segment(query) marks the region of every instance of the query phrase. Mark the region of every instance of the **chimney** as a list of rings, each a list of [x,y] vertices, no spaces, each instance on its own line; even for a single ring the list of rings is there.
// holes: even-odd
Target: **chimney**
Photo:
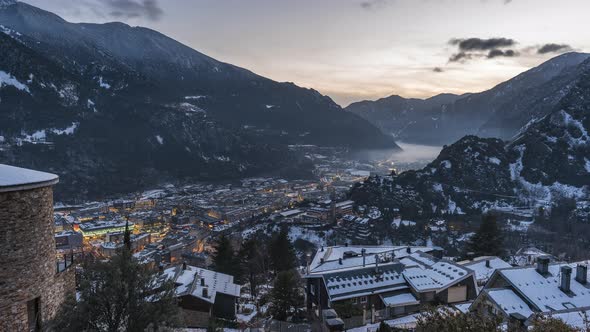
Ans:
[[[186,262],[183,262],[182,266],[182,270],[186,270],[187,269],[187,265]]]
[[[566,265],[561,267],[561,284],[560,288],[562,291],[567,293],[570,292],[570,286],[571,280],[572,268]]]
[[[584,263],[579,263],[576,268],[576,281],[577,281],[582,284],[586,284],[587,282],[588,265]]]
[[[411,254],[411,247],[408,246],[406,249],[407,254]]]
[[[205,278],[201,278],[200,282],[201,280],[201,286],[204,287],[205,285]]]
[[[339,258],[338,263],[339,261],[339,265],[340,265],[344,264],[342,262],[342,258]]]
[[[379,273],[379,267],[380,259],[379,255],[375,255],[375,272],[378,273]]]
[[[320,258],[320,264],[323,264],[324,262],[324,258]]]
[[[537,267],[536,269],[539,274],[544,275],[548,273],[549,261],[550,260],[548,256],[542,256],[537,258]]]
[[[366,256],[365,258],[366,253],[366,249],[364,248],[362,248],[361,252],[363,260],[363,267],[365,267],[366,263]]]
[[[208,290],[207,288],[203,288],[202,293],[202,295],[204,298],[208,298]]]
[[[324,250],[324,246],[321,246],[321,252],[325,251]]]
[[[485,264],[486,268],[491,268],[490,259],[486,259],[486,260]]]
[[[345,242],[345,247],[348,247],[348,242]]]

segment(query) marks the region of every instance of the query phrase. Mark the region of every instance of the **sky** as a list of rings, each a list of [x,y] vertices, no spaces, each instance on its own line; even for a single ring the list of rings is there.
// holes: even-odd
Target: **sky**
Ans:
[[[590,51],[590,21],[587,17],[590,12],[590,1],[585,0],[281,0],[25,0],[31,4],[53,12],[72,22],[101,22],[121,21],[133,26],[145,26],[159,31],[211,57],[246,68],[260,75],[282,82],[286,81],[317,90],[344,106],[355,101],[376,99],[395,94],[407,97],[424,98],[445,92],[459,93],[483,91],[555,56],[568,51]]]

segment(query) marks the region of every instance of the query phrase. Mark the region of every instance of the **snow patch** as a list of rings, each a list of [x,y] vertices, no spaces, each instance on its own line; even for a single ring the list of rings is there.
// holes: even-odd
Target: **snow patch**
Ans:
[[[491,163],[498,165],[500,165],[501,162],[500,159],[499,159],[495,157],[492,157],[488,158],[488,161]]]
[[[450,169],[452,167],[452,163],[448,160],[445,160],[441,162],[441,166],[442,166],[447,169]]]
[[[24,91],[30,93],[29,87],[26,85],[17,80],[15,77],[8,73],[0,70],[0,89],[4,86],[12,86],[19,90]]]
[[[157,135],[155,136],[159,144],[162,145],[164,144],[164,139],[159,135]]]
[[[110,89],[111,87],[112,86],[104,81],[102,76],[99,77],[99,82],[98,82],[100,87],[107,89]]]

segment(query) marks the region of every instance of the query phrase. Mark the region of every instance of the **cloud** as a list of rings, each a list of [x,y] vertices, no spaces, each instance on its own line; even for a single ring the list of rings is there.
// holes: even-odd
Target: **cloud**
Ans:
[[[551,43],[543,45],[537,49],[537,53],[540,54],[544,54],[557,52],[562,51],[570,51],[574,49],[571,46],[567,44],[562,44]]]
[[[101,2],[107,6],[109,11],[109,15],[116,18],[133,18],[144,17],[150,20],[156,21],[159,20],[164,13],[157,2],[157,0],[102,0]]]
[[[504,48],[513,47],[518,43],[515,40],[507,38],[491,38],[487,39],[477,38],[467,38],[465,39],[456,38],[449,40],[448,45],[457,46],[458,51],[449,58],[449,62],[458,62],[463,63],[474,58],[484,58],[491,59],[497,57],[514,57],[519,55],[519,53],[511,49],[503,50]]]
[[[435,67],[431,70],[436,73],[441,73],[445,71],[440,67]]]
[[[488,39],[474,38],[470,38],[466,39],[451,39],[449,42],[450,45],[457,45],[461,51],[491,50],[496,48],[509,47],[513,46],[517,43],[513,39],[503,38],[492,38]]]
[[[360,5],[361,8],[369,10],[374,9],[381,7],[382,7],[387,4],[388,0],[365,0],[361,2]]]
[[[454,54],[449,58],[449,62],[465,62],[466,60],[470,60],[474,55],[475,54],[463,52],[459,52],[459,53]]]
[[[490,50],[487,56],[488,59],[490,59],[498,57],[514,57],[519,55],[519,53],[511,49],[504,51],[503,51],[499,49],[493,49],[491,50]]]

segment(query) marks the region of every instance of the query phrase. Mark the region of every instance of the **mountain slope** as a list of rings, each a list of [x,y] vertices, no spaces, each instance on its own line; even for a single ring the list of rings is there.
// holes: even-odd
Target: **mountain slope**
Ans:
[[[430,108],[413,110],[403,117],[391,117],[388,113],[400,113],[396,105],[384,105],[378,101],[364,103],[364,109],[354,104],[345,109],[367,119],[387,133],[391,132],[402,141],[432,144],[451,143],[466,135],[476,134],[485,137],[496,137],[508,140],[530,121],[543,117],[563,98],[579,79],[579,73],[585,70],[583,63],[590,55],[579,53],[567,53],[556,57],[489,90],[479,93],[469,94]],[[377,122],[366,109],[379,109],[382,115]]]
[[[16,39],[66,67],[75,69],[87,76],[94,77],[98,84],[103,81],[110,85],[125,84],[126,78],[117,77],[120,71],[136,73],[159,85],[159,94],[171,101],[179,102],[188,96],[203,96],[207,98],[191,99],[191,103],[207,110],[211,116],[231,129],[246,126],[261,133],[266,132],[280,140],[290,143],[298,143],[360,147],[398,148],[392,139],[382,134],[367,122],[344,111],[329,98],[313,90],[300,88],[292,84],[275,82],[238,67],[217,61],[151,29],[132,27],[122,23],[94,24],[76,24],[67,22],[55,15],[24,3],[20,2],[0,9],[0,24],[18,33]]]
[[[451,94],[442,94],[426,99],[407,99],[400,96],[394,95],[374,101],[364,101],[353,103],[345,108],[346,111],[356,114],[366,119],[380,129],[385,133],[390,133],[395,137],[407,138],[406,128],[414,122],[421,121],[431,114],[430,110],[452,102],[461,97],[460,96]]]
[[[586,68],[578,74],[576,82],[547,115],[529,125],[512,140],[506,143],[498,139],[467,136],[452,145],[445,147],[434,161],[421,170],[405,172],[394,178],[372,178],[356,187],[352,193],[353,197],[361,202],[378,202],[383,206],[400,206],[430,215],[439,215],[443,213],[480,213],[483,209],[500,205],[551,205],[563,198],[572,198],[579,201],[584,201],[590,198],[590,100],[590,60],[586,60],[579,68]]]
[[[309,176],[311,166],[305,157],[288,149],[288,144],[311,144],[360,148],[368,147],[397,148],[393,140],[365,121],[344,111],[330,99],[312,90],[300,88],[290,83],[278,83],[237,67],[214,60],[152,30],[115,23],[101,25],[68,23],[55,15],[26,4],[4,1],[0,8],[0,162],[50,171],[59,174],[61,179],[56,191],[57,200],[72,200],[98,198],[109,194],[131,191],[161,182],[181,179],[204,180],[228,179],[263,174],[297,177]]]

